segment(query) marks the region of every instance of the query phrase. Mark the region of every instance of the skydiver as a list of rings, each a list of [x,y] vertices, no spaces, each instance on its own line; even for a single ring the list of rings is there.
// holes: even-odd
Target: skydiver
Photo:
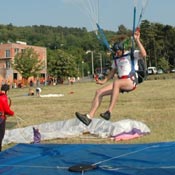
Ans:
[[[112,49],[114,53],[114,57],[111,70],[107,77],[104,78],[106,79],[100,80],[96,80],[96,84],[102,85],[106,83],[109,80],[114,77],[115,73],[119,74],[118,75],[118,78],[114,78],[113,82],[97,90],[96,91],[94,98],[92,102],[90,111],[86,114],[82,114],[78,112],[75,113],[76,117],[87,126],[91,123],[93,117],[94,117],[95,113],[100,105],[104,96],[110,96],[110,103],[108,108],[105,112],[100,114],[100,115],[103,119],[108,120],[111,118],[111,114],[114,107],[118,99],[119,93],[122,91],[131,91],[135,89],[138,81],[138,76],[136,72],[134,75],[130,75],[132,68],[131,57],[128,51],[125,50],[124,45],[122,42],[118,42],[113,45]],[[138,49],[137,51],[134,51],[134,66],[137,71],[138,68],[138,59],[142,59],[146,57],[146,51],[140,40],[140,30],[136,30],[134,34],[134,39],[137,45]]]

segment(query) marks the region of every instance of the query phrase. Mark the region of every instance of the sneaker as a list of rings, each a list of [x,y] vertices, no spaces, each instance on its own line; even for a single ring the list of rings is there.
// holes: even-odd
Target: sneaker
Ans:
[[[78,119],[86,125],[88,126],[91,122],[92,120],[88,118],[86,114],[81,114],[78,112],[75,113],[75,114]]]
[[[108,111],[104,112],[106,113],[101,113],[100,116],[106,120],[109,120],[111,116],[111,113]]]

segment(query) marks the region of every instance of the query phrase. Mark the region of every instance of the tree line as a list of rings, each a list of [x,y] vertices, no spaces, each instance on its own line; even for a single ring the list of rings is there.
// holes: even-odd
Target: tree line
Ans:
[[[92,73],[91,61],[91,55],[88,51],[93,51],[94,55],[94,68],[100,67],[102,62],[103,67],[110,66],[112,60],[105,47],[99,40],[94,31],[89,31],[85,28],[72,28],[57,26],[58,27],[48,26],[43,25],[37,26],[38,25],[19,27],[21,26],[15,26],[12,24],[4,25],[0,24],[0,42],[4,43],[20,41],[26,42],[28,45],[41,46],[47,48],[47,62],[48,74],[52,76],[62,78],[70,76],[78,76],[87,75]],[[158,23],[154,23],[144,20],[142,22],[140,27],[141,31],[141,39],[147,51],[147,66],[155,66],[162,69],[166,71],[174,67],[175,67],[175,27],[169,25],[165,25]],[[132,31],[121,24],[116,31],[108,31],[104,29],[105,36],[111,45],[116,41],[122,37],[126,37],[130,38]],[[102,60],[100,60],[100,55],[102,55]]]

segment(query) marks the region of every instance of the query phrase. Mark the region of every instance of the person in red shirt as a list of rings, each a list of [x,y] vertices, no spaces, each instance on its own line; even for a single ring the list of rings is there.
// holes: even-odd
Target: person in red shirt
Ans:
[[[0,152],[2,149],[2,143],[5,133],[6,117],[6,115],[13,116],[14,114],[14,110],[13,112],[10,108],[11,103],[9,104],[8,105],[8,100],[7,93],[9,89],[9,85],[5,84],[1,86],[0,97]]]

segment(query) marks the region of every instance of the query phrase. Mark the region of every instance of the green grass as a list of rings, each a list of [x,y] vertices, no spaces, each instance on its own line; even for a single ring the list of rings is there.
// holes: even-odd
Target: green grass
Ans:
[[[151,134],[134,140],[121,142],[114,142],[109,139],[102,139],[98,138],[94,139],[90,138],[54,139],[56,140],[43,141],[43,143],[113,143],[140,143],[159,142],[174,141],[175,139],[175,78],[163,80],[159,79],[155,80],[148,80],[138,86],[135,91],[128,93],[120,94],[118,102],[112,113],[112,122],[124,119],[132,119],[143,122],[151,129]],[[15,112],[15,117],[8,117],[6,129],[10,129],[43,123],[53,121],[58,121],[74,118],[74,113],[77,111],[84,113],[88,112],[95,92],[100,86],[91,81],[92,82],[76,83],[73,85],[67,85],[47,86],[42,88],[42,94],[60,93],[65,95],[63,97],[47,98],[30,97],[26,95],[28,92],[28,88],[18,89],[10,89],[9,95],[12,100],[12,108]],[[109,97],[105,97],[101,106],[96,113],[96,117],[98,117],[100,113],[105,111],[109,103]],[[16,117],[19,117],[23,119],[18,123]],[[4,150],[12,145],[4,146]]]

